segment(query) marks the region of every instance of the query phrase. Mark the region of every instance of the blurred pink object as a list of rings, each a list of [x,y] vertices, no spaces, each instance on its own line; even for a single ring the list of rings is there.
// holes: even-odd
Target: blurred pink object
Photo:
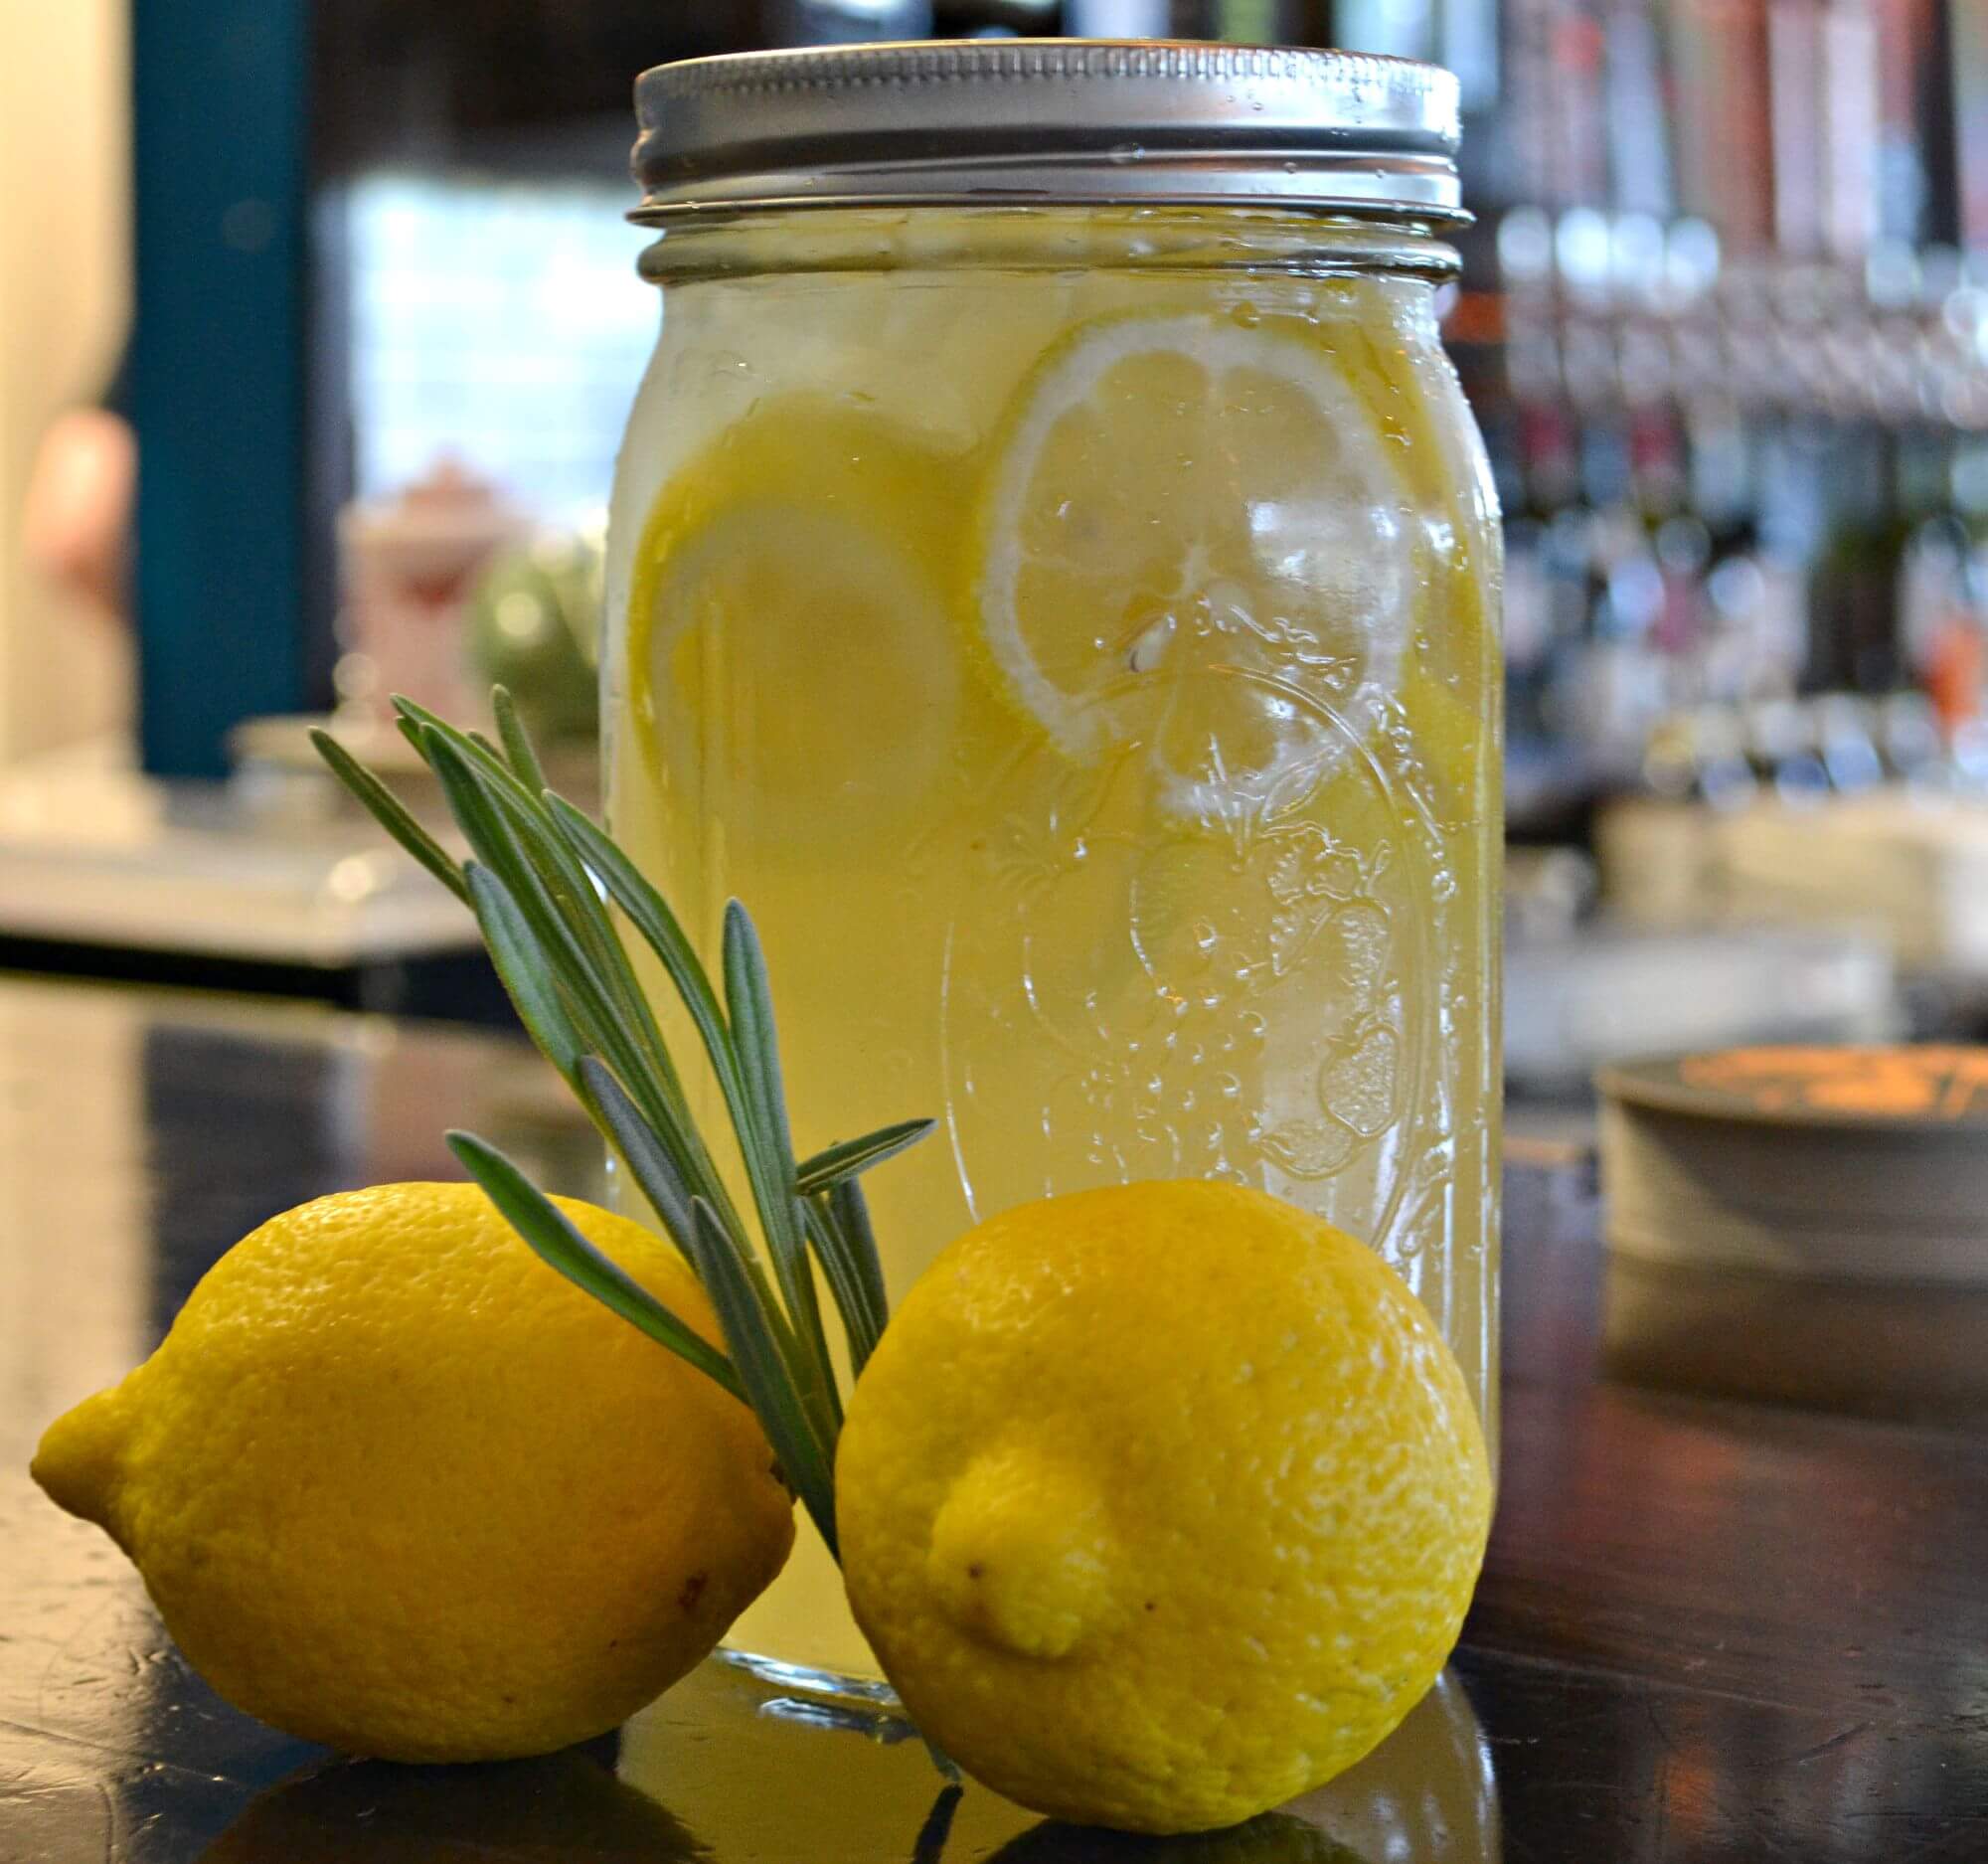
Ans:
[[[77,408],[56,417],[37,447],[21,515],[22,551],[34,568],[58,586],[121,620],[127,609],[126,575],[136,471],[136,443],[130,424],[119,415],[98,408]]]
[[[467,599],[490,557],[529,531],[524,515],[454,459],[444,458],[391,501],[352,504],[341,513],[339,529],[344,596],[341,631],[347,656],[339,672],[343,697],[385,716],[397,692],[452,719],[475,709],[465,666],[464,617]]]

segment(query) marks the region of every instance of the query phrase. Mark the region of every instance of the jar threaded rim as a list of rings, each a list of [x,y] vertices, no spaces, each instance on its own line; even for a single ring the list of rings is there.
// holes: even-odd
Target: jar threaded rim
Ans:
[[[1055,39],[867,44],[727,55],[655,67],[636,82],[639,136],[631,165],[645,196],[630,218],[659,226],[705,210],[853,204],[1224,203],[1315,208],[1455,223],[1462,218],[1457,173],[1459,92],[1455,76],[1436,67],[1372,55],[1205,43]]]

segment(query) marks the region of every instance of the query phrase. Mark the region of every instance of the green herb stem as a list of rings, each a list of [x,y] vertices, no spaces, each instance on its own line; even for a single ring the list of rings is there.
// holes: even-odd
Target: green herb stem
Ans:
[[[750,916],[735,901],[724,916],[719,989],[663,897],[601,827],[547,787],[542,764],[508,692],[492,695],[498,742],[456,728],[411,701],[395,699],[400,729],[433,773],[472,858],[458,863],[388,787],[325,732],[312,739],[331,770],[413,858],[468,905],[527,1033],[561,1075],[700,1279],[719,1317],[727,1348],[722,1354],[610,1261],[500,1150],[469,1133],[450,1133],[450,1147],[528,1245],[568,1279],[752,1407],[789,1483],[833,1553],[837,1545],[832,1467],[844,1409],[814,1281],[816,1264],[841,1321],[853,1372],[861,1373],[889,1320],[882,1263],[858,1176],[925,1137],[933,1122],[908,1119],[795,1159],[766,962]],[[621,932],[625,923],[657,960],[700,1039],[751,1196],[757,1241],[723,1179]]]

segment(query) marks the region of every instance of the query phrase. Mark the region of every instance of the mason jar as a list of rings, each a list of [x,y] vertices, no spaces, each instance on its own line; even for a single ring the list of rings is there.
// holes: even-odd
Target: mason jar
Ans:
[[[969,1225],[1021,1200],[1116,1181],[1209,1176],[1254,1185],[1336,1223],[1387,1258],[1434,1312],[1494,1428],[1499,1103],[1500,733],[1499,529],[1482,448],[1437,333],[1436,290],[1455,269],[1457,87],[1445,72],[1388,59],[1202,45],[990,41],[745,55],[660,67],[638,83],[644,274],[663,288],[662,331],[618,464],[609,544],[604,746],[611,825],[716,963],[725,902],[747,903],[768,952],[798,1150],[919,1114],[941,1130],[867,1179],[893,1297]],[[793,1563],[731,1639],[776,1667],[875,1676],[828,1555],[804,1522]]]

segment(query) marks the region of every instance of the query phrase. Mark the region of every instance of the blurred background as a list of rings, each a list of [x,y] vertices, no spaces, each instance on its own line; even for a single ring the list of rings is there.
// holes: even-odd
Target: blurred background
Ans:
[[[661,60],[754,46],[934,35],[1075,33],[1329,45],[1439,60],[1463,79],[1470,231],[1447,329],[1490,448],[1508,520],[1513,1079],[1552,1094],[1613,1057],[1724,1040],[1978,1032],[1988,1008],[1988,11],[1956,0],[788,0],[662,9],[622,0],[5,0],[13,57],[0,81],[0,159],[8,168],[0,328],[0,963],[41,970],[216,983],[479,1020],[502,1012],[454,905],[339,809],[304,748],[302,720],[331,713],[369,757],[394,758],[377,709],[388,687],[447,704],[497,674],[521,688],[580,785],[590,767],[593,571],[610,463],[658,314],[625,214],[632,75]]]

